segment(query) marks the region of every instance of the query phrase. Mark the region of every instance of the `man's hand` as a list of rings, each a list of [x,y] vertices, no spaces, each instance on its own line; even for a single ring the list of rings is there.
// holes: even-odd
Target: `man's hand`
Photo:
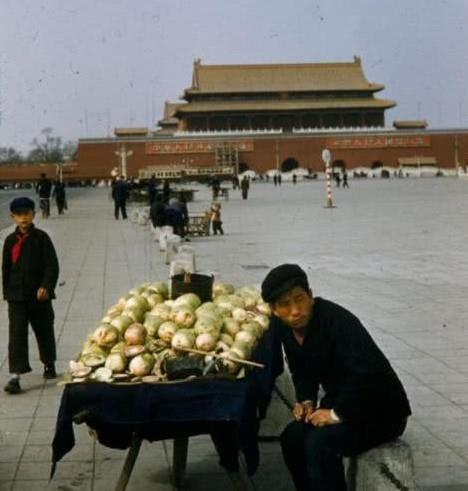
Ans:
[[[339,422],[332,418],[330,409],[318,409],[312,413],[307,415],[304,421],[313,425],[317,427],[321,427],[325,426],[332,425],[339,423]]]
[[[39,301],[43,301],[49,299],[49,295],[47,289],[42,287],[40,287],[37,292],[37,298]]]
[[[306,421],[306,419],[309,415],[313,413],[314,409],[312,401],[306,401],[302,402],[296,402],[293,409],[293,415],[297,422],[298,421]]]

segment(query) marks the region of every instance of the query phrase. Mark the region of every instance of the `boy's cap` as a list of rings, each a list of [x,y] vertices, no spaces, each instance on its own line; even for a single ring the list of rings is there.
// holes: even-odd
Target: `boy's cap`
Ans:
[[[10,211],[13,213],[17,212],[30,211],[34,211],[35,209],[35,205],[34,201],[27,197],[20,197],[13,199],[10,204]]]
[[[267,274],[261,286],[262,299],[266,302],[271,302],[275,300],[280,296],[295,286],[302,286],[309,292],[309,286],[306,273],[296,264],[283,264],[274,268]]]

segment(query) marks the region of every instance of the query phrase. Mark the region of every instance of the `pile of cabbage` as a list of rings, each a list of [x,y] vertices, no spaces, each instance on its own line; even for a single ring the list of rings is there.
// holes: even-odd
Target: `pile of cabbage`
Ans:
[[[168,300],[168,286],[163,281],[143,284],[131,290],[107,311],[96,330],[88,336],[77,359],[70,362],[69,380],[76,382],[92,380],[104,382],[143,380],[149,382],[165,381],[164,364],[165,359],[186,356],[203,356],[205,364],[218,372],[238,375],[243,365],[239,360],[249,360],[256,346],[269,326],[270,309],[268,304],[262,301],[259,290],[251,285],[236,289],[230,284],[214,283],[212,301],[203,303],[195,293],[186,293],[173,300]],[[183,349],[202,351],[202,355],[187,352]]]

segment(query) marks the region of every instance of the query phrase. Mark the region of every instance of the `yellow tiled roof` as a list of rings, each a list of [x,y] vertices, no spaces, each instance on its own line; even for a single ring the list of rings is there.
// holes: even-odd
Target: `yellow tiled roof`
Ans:
[[[177,111],[177,114],[182,114],[204,112],[216,112],[273,111],[323,110],[336,109],[386,109],[396,106],[395,102],[391,100],[368,98],[344,99],[327,99],[323,99],[303,100],[305,99],[291,100],[259,101],[255,100],[233,101],[217,101],[193,102],[180,106]]]
[[[398,129],[400,128],[409,129],[413,128],[418,129],[427,128],[428,124],[426,120],[396,120],[393,122],[393,126]]]
[[[148,134],[148,128],[138,127],[134,127],[130,128],[114,128],[114,132],[115,136],[144,136]]]
[[[164,110],[164,119],[169,119],[173,117],[177,111],[179,107],[184,105],[186,103],[178,103],[166,101],[165,103]]]
[[[370,83],[366,78],[363,71],[360,58],[355,57],[353,62],[324,63],[282,64],[230,65],[202,65],[198,59],[194,64],[192,87],[185,90],[185,94],[210,93],[230,93],[292,91],[375,91],[383,89],[383,85]]]

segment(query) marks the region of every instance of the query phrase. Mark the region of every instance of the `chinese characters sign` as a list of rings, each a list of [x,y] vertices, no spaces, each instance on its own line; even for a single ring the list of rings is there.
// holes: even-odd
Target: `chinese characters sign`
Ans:
[[[254,146],[253,141],[249,140],[250,141],[228,141],[222,142],[200,141],[170,141],[152,142],[146,143],[146,154],[150,155],[159,154],[186,154],[193,153],[214,153],[217,147],[225,145],[242,152],[249,152],[254,150]]]
[[[328,138],[326,142],[327,148],[334,149],[368,149],[375,148],[398,147],[425,147],[430,146],[430,136],[422,135],[407,135],[403,136],[383,135],[370,135],[368,136],[354,136],[343,138]]]

